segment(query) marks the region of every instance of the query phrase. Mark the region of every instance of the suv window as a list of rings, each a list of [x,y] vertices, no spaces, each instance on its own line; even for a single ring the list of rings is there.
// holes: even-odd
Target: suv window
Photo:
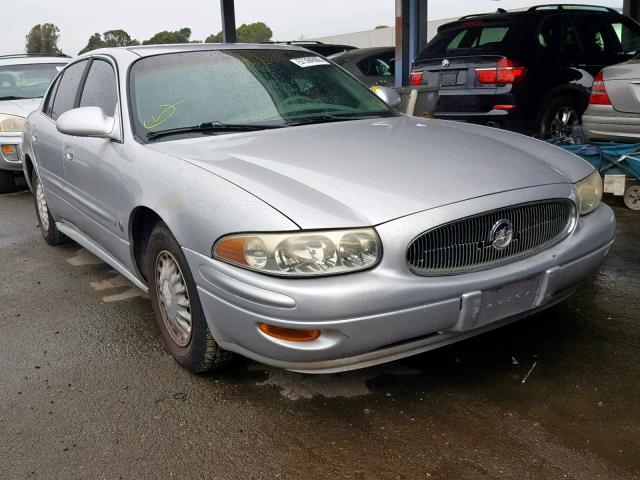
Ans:
[[[553,52],[562,51],[572,53],[580,52],[580,48],[575,28],[566,15],[560,16],[553,16],[545,18],[542,23],[539,31],[537,40],[539,45],[543,48]]]
[[[364,76],[393,76],[395,73],[395,63],[394,58],[395,56],[393,51],[389,52],[383,52],[367,57],[356,64],[358,68]]]
[[[93,61],[86,79],[80,102],[80,107],[91,106],[96,106],[101,108],[106,115],[110,116],[114,116],[116,107],[118,100],[115,71],[107,61],[97,59]]]
[[[63,72],[63,76],[59,82],[51,113],[52,118],[56,119],[61,115],[75,106],[75,102],[79,86],[83,76],[88,60],[83,60],[70,66]]]
[[[486,54],[503,53],[514,44],[514,27],[509,23],[497,23],[485,24],[480,21],[470,21],[464,23],[458,28],[449,29],[441,32],[426,46],[418,56],[416,60],[422,60],[459,54]]]
[[[621,16],[614,17],[598,15],[575,15],[573,19],[576,26],[578,35],[582,49],[587,53],[598,54],[622,54],[620,53],[632,54],[640,49],[640,27],[634,23]]]

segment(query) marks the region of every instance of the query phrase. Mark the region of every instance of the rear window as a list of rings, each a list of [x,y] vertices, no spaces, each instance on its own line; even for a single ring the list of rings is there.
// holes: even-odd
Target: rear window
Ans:
[[[507,23],[500,23],[486,24],[475,21],[469,21],[456,28],[446,30],[438,34],[418,55],[417,60],[422,60],[449,56],[483,54],[501,54],[512,44],[514,35],[514,26]]]

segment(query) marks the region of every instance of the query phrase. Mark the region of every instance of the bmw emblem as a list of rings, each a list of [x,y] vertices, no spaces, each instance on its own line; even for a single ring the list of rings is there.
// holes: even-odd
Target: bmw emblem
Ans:
[[[492,247],[498,250],[503,250],[509,246],[513,240],[513,236],[514,232],[512,223],[505,219],[498,221],[493,227],[491,231],[490,238]]]
[[[442,67],[446,69],[447,68],[450,66],[450,61],[448,59],[444,59],[442,62]]]

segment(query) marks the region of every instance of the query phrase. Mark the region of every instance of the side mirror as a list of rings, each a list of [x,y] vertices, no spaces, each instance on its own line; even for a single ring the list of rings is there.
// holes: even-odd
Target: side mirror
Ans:
[[[57,119],[56,126],[59,132],[72,136],[104,138],[117,141],[121,140],[118,123],[114,117],[106,116],[101,107],[82,107],[70,110],[64,113]]]
[[[402,101],[400,94],[396,90],[392,88],[380,86],[375,86],[377,87],[372,87],[373,92],[382,100],[388,105],[393,108],[397,108],[401,105]]]

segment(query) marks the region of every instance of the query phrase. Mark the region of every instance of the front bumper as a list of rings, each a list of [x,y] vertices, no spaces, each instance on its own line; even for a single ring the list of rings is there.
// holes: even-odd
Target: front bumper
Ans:
[[[606,255],[614,239],[615,219],[611,210],[605,204],[591,214],[580,219],[571,235],[555,246],[534,256],[494,269],[448,277],[421,277],[411,274],[405,265],[404,249],[415,235],[433,226],[461,217],[460,212],[471,215],[502,206],[548,198],[572,198],[573,190],[567,184],[504,193],[423,212],[377,226],[385,251],[382,262],[374,270],[335,277],[308,279],[288,279],[268,277],[225,264],[189,250],[185,253],[197,284],[201,302],[212,334],[222,347],[267,364],[308,373],[327,373],[361,368],[419,353],[478,334],[543,309],[567,297],[585,276],[597,268]],[[525,311],[498,310],[489,315],[482,313],[484,293],[521,285],[532,298]],[[307,343],[296,343],[274,339],[263,334],[256,326],[261,322],[288,328],[319,329],[323,332],[317,340]]]
[[[22,133],[0,133],[0,170],[7,170],[21,172],[22,170],[22,163],[18,154],[18,160],[9,160],[3,153],[2,146],[5,145],[13,146],[18,153],[23,139]]]

